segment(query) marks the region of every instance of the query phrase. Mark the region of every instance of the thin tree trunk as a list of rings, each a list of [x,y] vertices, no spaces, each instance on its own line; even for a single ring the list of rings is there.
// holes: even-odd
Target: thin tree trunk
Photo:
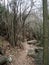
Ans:
[[[47,5],[47,0],[43,0],[43,40],[44,46],[44,50],[43,54],[44,52],[43,57],[43,61],[44,65],[48,65],[48,42],[49,44],[48,39],[48,22],[47,15],[48,17]]]

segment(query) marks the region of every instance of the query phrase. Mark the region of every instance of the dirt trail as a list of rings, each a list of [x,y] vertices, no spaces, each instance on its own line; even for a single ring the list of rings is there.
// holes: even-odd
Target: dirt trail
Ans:
[[[34,59],[30,57],[27,56],[28,48],[29,50],[29,46],[26,41],[25,43],[24,41],[24,50],[23,50],[18,53],[17,58],[15,55],[14,60],[13,62],[15,63],[11,65],[36,65],[34,63]]]
[[[9,65],[36,65],[34,63],[34,59],[31,57],[27,56],[28,51],[30,47],[29,46],[27,43],[28,42],[25,42],[23,43],[24,49],[22,50],[16,48],[14,49],[10,47],[10,49],[7,49],[7,48],[6,44],[10,44],[8,42],[3,39],[4,40],[0,39],[2,42],[2,44],[3,42],[5,47],[3,48],[6,48],[6,55],[12,55],[13,60],[11,64]]]

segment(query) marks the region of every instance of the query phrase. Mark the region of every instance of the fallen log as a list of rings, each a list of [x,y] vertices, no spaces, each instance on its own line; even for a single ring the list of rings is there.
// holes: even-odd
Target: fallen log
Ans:
[[[37,40],[31,40],[26,42],[29,44],[34,44],[34,46],[37,42]]]
[[[0,65],[3,65],[11,62],[12,61],[10,57],[9,58],[6,56],[1,56],[0,59]]]
[[[1,58],[0,56],[0,65],[3,65],[7,63],[7,57],[6,56],[2,56]]]

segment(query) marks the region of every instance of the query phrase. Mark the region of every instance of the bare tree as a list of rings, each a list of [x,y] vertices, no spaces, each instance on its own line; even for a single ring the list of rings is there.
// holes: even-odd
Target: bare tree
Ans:
[[[29,15],[31,11],[33,6],[33,2],[30,1],[30,5],[26,5],[29,4],[25,2],[27,1],[21,0],[16,0],[18,1],[14,0],[15,1],[12,0],[10,4],[11,10],[13,14],[13,24],[12,29],[13,27],[13,34],[12,32],[13,36],[13,40],[14,40],[13,44],[16,45],[17,35],[17,29],[19,29],[18,26],[18,24],[22,23],[21,24],[21,29],[24,29],[22,30],[23,34],[23,39],[24,37],[24,33],[25,21],[28,16]],[[24,8],[23,6],[24,4]],[[19,32],[18,31],[18,33],[19,33]]]
[[[22,14],[22,22],[23,20],[22,27],[23,29],[22,30],[23,40],[24,42],[24,35],[25,31],[24,33],[25,29],[25,22],[28,16],[32,10],[33,6],[33,4],[34,4],[32,0],[30,1],[30,5],[28,6],[27,7],[27,3],[24,8],[25,8]],[[29,10],[29,11],[26,10],[30,9]]]

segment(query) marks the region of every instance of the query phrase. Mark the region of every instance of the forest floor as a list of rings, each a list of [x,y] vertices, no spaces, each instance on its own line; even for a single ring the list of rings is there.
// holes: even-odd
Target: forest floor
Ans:
[[[10,65],[35,65],[35,60],[31,57],[30,57],[27,55],[28,53],[28,49],[29,51],[30,47],[27,43],[28,42],[23,42],[23,45],[24,49],[16,48],[18,47],[12,48],[13,47],[9,46],[9,42],[7,41],[3,38],[1,38],[0,41],[1,42],[0,45],[2,44],[3,48],[5,51],[6,56],[7,56],[11,55],[12,57],[12,61]]]

